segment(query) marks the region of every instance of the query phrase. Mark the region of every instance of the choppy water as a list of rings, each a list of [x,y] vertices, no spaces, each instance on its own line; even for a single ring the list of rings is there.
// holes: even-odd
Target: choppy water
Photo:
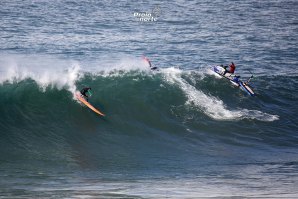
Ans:
[[[297,67],[298,61],[297,46],[298,34],[297,1],[185,1],[169,2],[149,1],[145,2],[73,1],[28,1],[0,1],[0,8],[0,160],[0,196],[6,198],[167,198],[230,197],[297,197],[298,167],[297,86],[298,80]],[[237,63],[237,71],[244,80],[254,74],[252,84],[257,96],[252,98],[225,80],[216,78],[207,68],[212,65],[231,62]],[[74,92],[85,86],[92,86],[93,95],[89,101],[108,116],[102,119],[74,99]],[[160,70],[153,73],[141,56],[147,55]],[[135,13],[151,14],[155,21],[141,22]]]

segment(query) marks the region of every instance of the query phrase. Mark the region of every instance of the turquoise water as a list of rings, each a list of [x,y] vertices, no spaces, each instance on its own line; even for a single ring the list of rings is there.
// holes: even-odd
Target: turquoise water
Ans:
[[[297,60],[297,1],[251,1],[231,2],[219,1],[140,2],[78,1],[0,1],[0,114],[0,196],[6,198],[167,198],[230,197],[297,197],[298,165],[297,88],[298,78],[296,69]],[[226,64],[233,60],[242,79],[247,79],[253,74],[254,78],[251,82],[257,97],[251,97],[225,80],[217,78],[210,72],[209,67],[216,64]],[[107,117],[100,117],[74,99],[74,92],[86,86],[92,87],[92,96],[88,101],[104,113]],[[141,58],[145,54],[160,71],[150,71],[147,63]],[[153,21],[140,21],[135,12],[154,17]]]

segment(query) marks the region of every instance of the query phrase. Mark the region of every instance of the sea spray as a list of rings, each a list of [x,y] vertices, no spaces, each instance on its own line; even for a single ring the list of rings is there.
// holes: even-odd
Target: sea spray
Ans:
[[[16,82],[17,83],[23,81],[27,79],[31,79],[35,81],[43,92],[45,92],[45,89],[49,87],[54,88],[54,87],[60,90],[64,88],[73,93],[75,92],[76,88],[75,82],[78,81],[82,74],[80,70],[81,69],[79,63],[74,61],[67,61],[47,56],[41,56],[33,55],[35,56],[15,55],[2,55],[0,58],[0,83],[6,83],[4,82],[12,83]]]

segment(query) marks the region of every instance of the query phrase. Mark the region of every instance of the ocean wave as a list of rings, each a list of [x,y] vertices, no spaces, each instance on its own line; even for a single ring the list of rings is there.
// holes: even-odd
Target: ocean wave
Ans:
[[[172,92],[183,92],[186,98],[184,105],[187,107],[192,107],[198,111],[203,113],[215,120],[231,120],[254,119],[262,121],[273,121],[278,120],[279,116],[265,113],[260,110],[250,110],[238,107],[233,107],[229,108],[227,104],[220,98],[211,94],[213,92],[206,92],[195,86],[197,84],[209,84],[206,82],[202,81],[207,73],[204,71],[199,73],[190,71],[184,71],[180,69],[172,67],[161,69],[158,71],[150,71],[149,67],[143,61],[130,58],[123,59],[112,63],[106,64],[97,68],[93,66],[93,70],[83,71],[80,64],[78,62],[53,59],[49,57],[21,56],[7,57],[1,60],[0,65],[1,74],[0,75],[0,83],[17,83],[29,79],[33,80],[44,93],[47,88],[65,89],[72,93],[74,99],[76,90],[85,85],[90,84],[94,81],[101,79],[107,82],[107,85],[99,85],[111,87],[111,79],[116,78],[122,81],[142,81],[142,79],[151,78],[153,82],[159,85],[175,85],[177,90]],[[84,82],[87,77],[92,79],[88,82]],[[136,86],[134,95],[138,95]],[[150,89],[143,88],[146,90],[150,93]],[[143,85],[146,87],[151,85]]]

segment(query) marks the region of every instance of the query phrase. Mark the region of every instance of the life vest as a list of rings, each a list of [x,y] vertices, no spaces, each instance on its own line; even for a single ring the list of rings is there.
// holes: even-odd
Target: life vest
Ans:
[[[235,67],[234,63],[233,63],[229,65],[230,67],[229,71],[230,73],[234,73],[236,66]]]

